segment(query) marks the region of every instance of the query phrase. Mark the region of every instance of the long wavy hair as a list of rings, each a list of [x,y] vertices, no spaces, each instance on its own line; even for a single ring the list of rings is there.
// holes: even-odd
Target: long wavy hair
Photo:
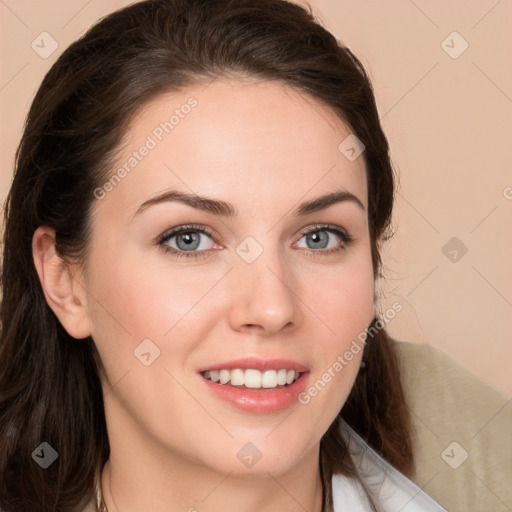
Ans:
[[[276,81],[291,86],[329,107],[364,144],[369,206],[368,211],[374,278],[382,276],[379,247],[389,234],[394,195],[394,179],[387,140],[381,128],[370,80],[358,58],[316,20],[311,9],[285,0],[148,0],[133,4],[104,17],[64,51],[44,78],[33,100],[16,154],[14,179],[4,207],[4,243],[1,275],[0,356],[0,508],[6,512],[79,512],[94,496],[96,476],[110,456],[99,370],[100,360],[92,337],[79,342],[66,332],[46,302],[32,257],[32,236],[38,227],[45,224],[55,230],[57,252],[64,261],[85,261],[91,236],[90,211],[95,189],[111,175],[113,159],[132,118],[159,94],[181,90],[197,82],[224,76],[241,76]],[[362,480],[337,429],[341,417],[386,460],[407,476],[414,470],[411,421],[405,401],[392,340],[382,328],[364,344],[365,369],[360,371],[346,403],[321,441],[319,463],[324,490],[323,511],[332,511],[331,478],[336,472]],[[45,471],[30,456],[43,440],[56,447],[60,457]]]

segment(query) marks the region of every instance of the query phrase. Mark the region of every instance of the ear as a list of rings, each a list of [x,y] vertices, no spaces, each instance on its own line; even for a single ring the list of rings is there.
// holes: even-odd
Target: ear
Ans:
[[[55,248],[55,233],[53,229],[46,226],[40,226],[34,233],[32,241],[32,249],[34,262],[42,287],[46,301],[55,314],[66,331],[74,338],[81,339],[91,336],[91,328],[88,313],[87,292],[74,275],[73,268],[61,259]]]

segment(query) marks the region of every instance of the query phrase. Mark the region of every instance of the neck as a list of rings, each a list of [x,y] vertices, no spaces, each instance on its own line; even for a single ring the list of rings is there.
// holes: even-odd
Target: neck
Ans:
[[[109,512],[139,512],[146,509],[155,512],[212,512],[220,510],[224,512],[272,512],[276,510],[284,512],[321,512],[323,491],[319,465],[319,443],[306,451],[291,468],[278,474],[270,469],[249,475],[237,475],[236,470],[221,472],[201,461],[193,460],[185,453],[165,447],[140,426],[128,421],[113,422],[109,424],[110,456],[101,474],[101,488],[104,502]]]
[[[269,512],[277,510],[284,512],[296,512],[301,511],[322,512],[322,485],[317,464],[314,472],[297,476],[295,469],[283,475],[254,478],[238,478],[231,475],[210,474],[203,468],[192,469],[188,466],[185,472],[183,466],[177,471],[168,471],[164,473],[157,469],[125,460],[126,464],[116,457],[107,460],[101,478],[101,484],[104,502],[109,512],[132,512],[149,509],[153,512],[212,512],[220,510],[227,512],[238,512],[242,510],[249,512]]]

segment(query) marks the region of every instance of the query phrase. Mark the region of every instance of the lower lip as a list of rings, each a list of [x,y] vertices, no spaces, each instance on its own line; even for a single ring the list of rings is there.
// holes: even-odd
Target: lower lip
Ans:
[[[266,414],[274,413],[288,408],[298,401],[298,395],[303,392],[306,387],[308,372],[303,372],[295,382],[280,389],[272,390],[263,388],[253,390],[234,386],[215,383],[199,374],[199,377],[213,394],[237,408],[251,413]]]

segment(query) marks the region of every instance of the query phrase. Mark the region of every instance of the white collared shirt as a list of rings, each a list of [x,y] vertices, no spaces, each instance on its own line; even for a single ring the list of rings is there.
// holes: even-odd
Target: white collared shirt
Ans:
[[[361,477],[368,489],[372,494],[372,498],[379,512],[448,512],[414,483],[388,463],[367,444],[345,421],[341,419],[339,429],[344,438]],[[357,480],[343,475],[335,474],[332,478],[332,487],[333,507],[335,512],[369,512],[371,508],[365,491]]]

